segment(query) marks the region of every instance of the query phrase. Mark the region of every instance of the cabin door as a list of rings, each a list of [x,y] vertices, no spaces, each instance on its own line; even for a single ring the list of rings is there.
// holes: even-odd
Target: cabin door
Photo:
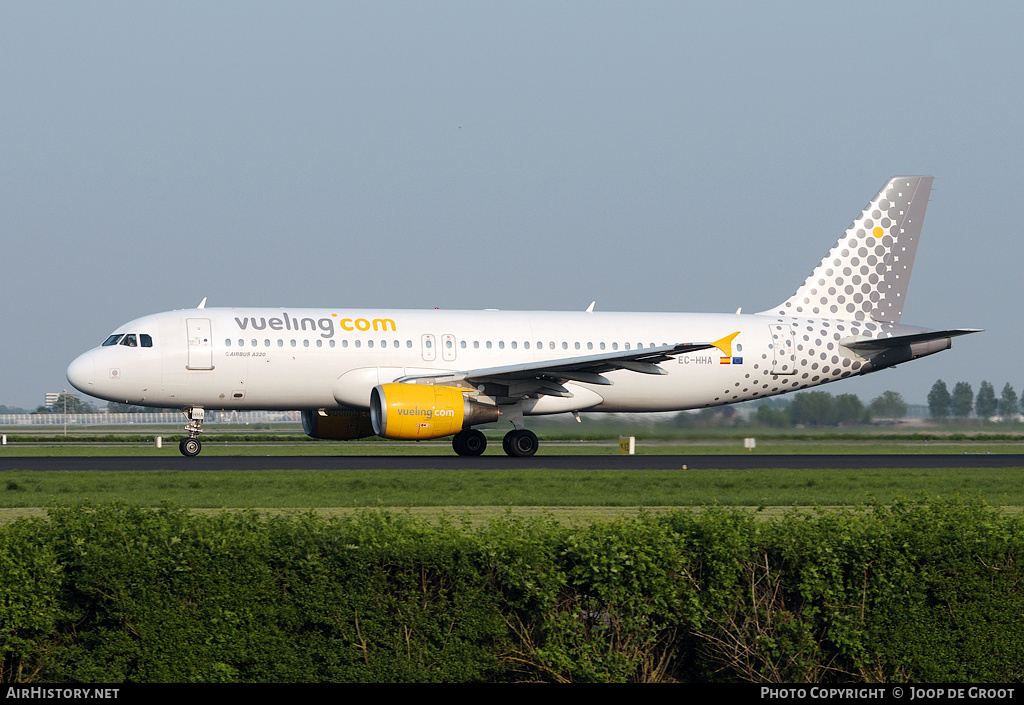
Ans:
[[[194,370],[213,370],[212,332],[210,319],[202,318],[190,318],[186,320],[187,332],[188,356],[187,369]]]

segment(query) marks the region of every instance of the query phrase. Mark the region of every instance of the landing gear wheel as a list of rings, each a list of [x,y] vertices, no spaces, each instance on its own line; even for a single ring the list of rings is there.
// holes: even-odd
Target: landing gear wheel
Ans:
[[[483,454],[487,446],[487,440],[483,433],[478,430],[472,429],[465,432],[465,437],[463,441],[463,446],[466,451],[465,455],[472,456],[478,456]]]
[[[187,457],[193,457],[198,455],[201,451],[201,442],[196,438],[185,438],[180,441],[179,448],[181,454]]]
[[[534,455],[538,449],[539,443],[537,436],[532,432],[526,429],[513,430],[506,434],[503,440],[503,448],[509,456],[518,457],[529,457]]]
[[[478,430],[470,429],[458,433],[453,437],[452,444],[453,448],[458,455],[463,456],[479,456],[485,451],[487,444],[484,434]]]

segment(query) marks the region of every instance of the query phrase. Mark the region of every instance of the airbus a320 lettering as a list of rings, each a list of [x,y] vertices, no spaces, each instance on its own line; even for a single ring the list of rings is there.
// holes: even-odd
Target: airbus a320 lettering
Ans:
[[[86,395],[134,405],[182,408],[187,423],[180,449],[185,456],[198,455],[205,410],[300,410],[305,433],[317,438],[345,440],[377,435],[392,439],[419,440],[451,436],[454,452],[471,457],[483,453],[488,442],[477,426],[501,421],[512,426],[503,439],[503,450],[511,456],[532,456],[538,448],[537,436],[523,425],[526,416],[583,412],[659,412],[717,406],[781,394],[883,369],[949,348],[953,337],[977,331],[970,329],[930,330],[900,324],[907,289],[932,183],[932,177],[894,177],[885,184],[792,297],[765,311],[753,314],[626,313],[585,311],[569,312],[205,308],[205,298],[198,308],[147,315],[120,326],[99,346],[77,357],[66,370],[69,382]]]

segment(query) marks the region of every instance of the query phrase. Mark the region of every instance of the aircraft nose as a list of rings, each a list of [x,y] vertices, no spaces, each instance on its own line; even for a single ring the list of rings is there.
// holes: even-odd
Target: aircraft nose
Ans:
[[[78,390],[86,394],[93,394],[95,383],[95,361],[92,352],[86,352],[71,362],[67,369],[67,379]]]

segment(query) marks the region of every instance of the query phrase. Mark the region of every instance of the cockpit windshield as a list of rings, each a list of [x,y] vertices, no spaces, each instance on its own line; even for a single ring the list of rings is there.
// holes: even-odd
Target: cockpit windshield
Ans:
[[[153,347],[152,336],[148,334],[140,334],[130,333],[128,334],[111,334],[102,344],[102,346],[113,346],[118,344],[129,347],[141,347],[148,348]]]

